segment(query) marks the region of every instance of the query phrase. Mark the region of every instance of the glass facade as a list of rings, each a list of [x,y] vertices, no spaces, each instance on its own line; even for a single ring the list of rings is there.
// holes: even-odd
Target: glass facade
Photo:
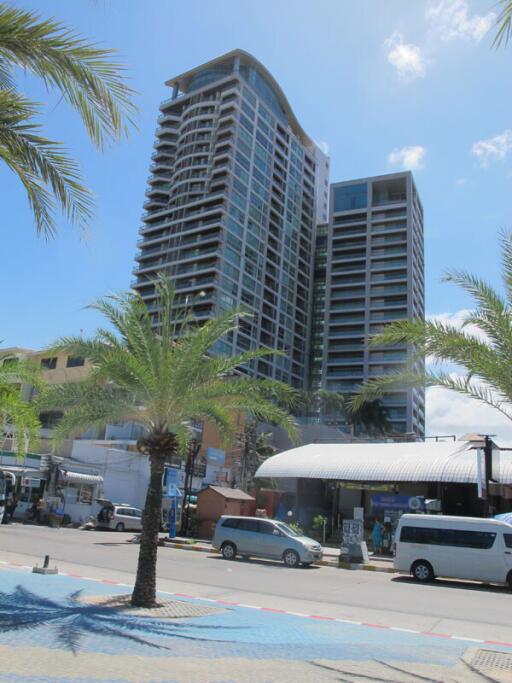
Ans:
[[[334,212],[361,209],[366,209],[368,201],[367,192],[367,184],[364,183],[339,187],[334,188],[333,206]]]

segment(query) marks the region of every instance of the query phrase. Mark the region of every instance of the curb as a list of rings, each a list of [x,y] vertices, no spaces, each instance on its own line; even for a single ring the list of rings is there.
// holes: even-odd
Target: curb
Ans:
[[[369,564],[361,564],[342,562],[335,560],[322,560],[314,563],[314,564],[320,566],[328,566],[341,569],[350,570],[361,570],[388,573],[397,573],[395,569],[390,567],[381,567]],[[213,548],[198,546],[191,544],[180,543],[164,540],[163,542],[163,546],[175,549],[188,550],[212,554],[220,554],[219,551]]]
[[[158,593],[175,597],[179,599],[188,599],[228,606],[238,607],[272,613],[299,617],[318,621],[335,622],[368,628],[398,632],[431,637],[435,639],[444,639],[495,646],[512,650],[512,643],[488,639],[474,638],[430,631],[425,631],[394,626],[378,623],[367,622],[322,615],[297,612],[259,605],[255,605],[210,598],[177,592],[165,591],[158,591]],[[81,575],[69,572],[60,572],[60,575],[93,582],[129,588],[133,588],[133,585],[109,579],[100,579]],[[20,570],[31,570],[30,566],[17,562],[0,560],[0,567],[5,566]]]

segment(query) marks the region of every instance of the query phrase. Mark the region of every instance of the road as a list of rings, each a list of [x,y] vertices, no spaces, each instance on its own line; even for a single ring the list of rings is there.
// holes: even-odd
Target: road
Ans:
[[[490,639],[512,643],[512,594],[508,589],[463,582],[438,580],[430,585],[417,584],[412,579],[391,574],[342,570],[330,567],[318,567],[289,569],[280,563],[253,560],[228,562],[215,555],[161,547],[158,560],[158,586],[160,590],[179,591],[196,596],[366,622],[423,631],[430,631],[469,638]],[[48,553],[61,570],[95,578],[105,578],[131,584],[136,570],[138,546],[126,542],[133,534],[102,531],[84,531],[13,524],[0,527],[0,560],[31,565]]]

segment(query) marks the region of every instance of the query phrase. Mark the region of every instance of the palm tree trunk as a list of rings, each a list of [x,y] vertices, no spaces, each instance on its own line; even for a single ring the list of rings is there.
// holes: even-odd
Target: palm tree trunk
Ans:
[[[156,454],[149,454],[150,468],[150,477],[142,519],[142,529],[140,539],[140,546],[136,579],[131,601],[132,606],[151,608],[155,606],[156,598],[156,570],[158,541],[161,519],[162,497],[162,481],[165,459],[160,453]]]

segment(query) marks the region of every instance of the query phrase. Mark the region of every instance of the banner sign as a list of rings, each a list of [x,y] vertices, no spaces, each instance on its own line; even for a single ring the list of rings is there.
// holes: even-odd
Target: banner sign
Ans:
[[[207,447],[207,459],[209,463],[218,465],[223,467],[225,460],[226,454],[224,450],[211,447]]]
[[[424,496],[389,495],[378,495],[371,495],[370,497],[373,510],[383,510],[407,512],[425,512],[425,501]]]
[[[476,449],[477,467],[477,479],[478,497],[482,499],[487,499],[487,483],[485,461],[485,451],[481,448]]]
[[[364,538],[364,524],[363,520],[352,520],[348,519],[343,521],[342,534],[342,547],[348,548],[349,546],[358,544],[362,542]]]

